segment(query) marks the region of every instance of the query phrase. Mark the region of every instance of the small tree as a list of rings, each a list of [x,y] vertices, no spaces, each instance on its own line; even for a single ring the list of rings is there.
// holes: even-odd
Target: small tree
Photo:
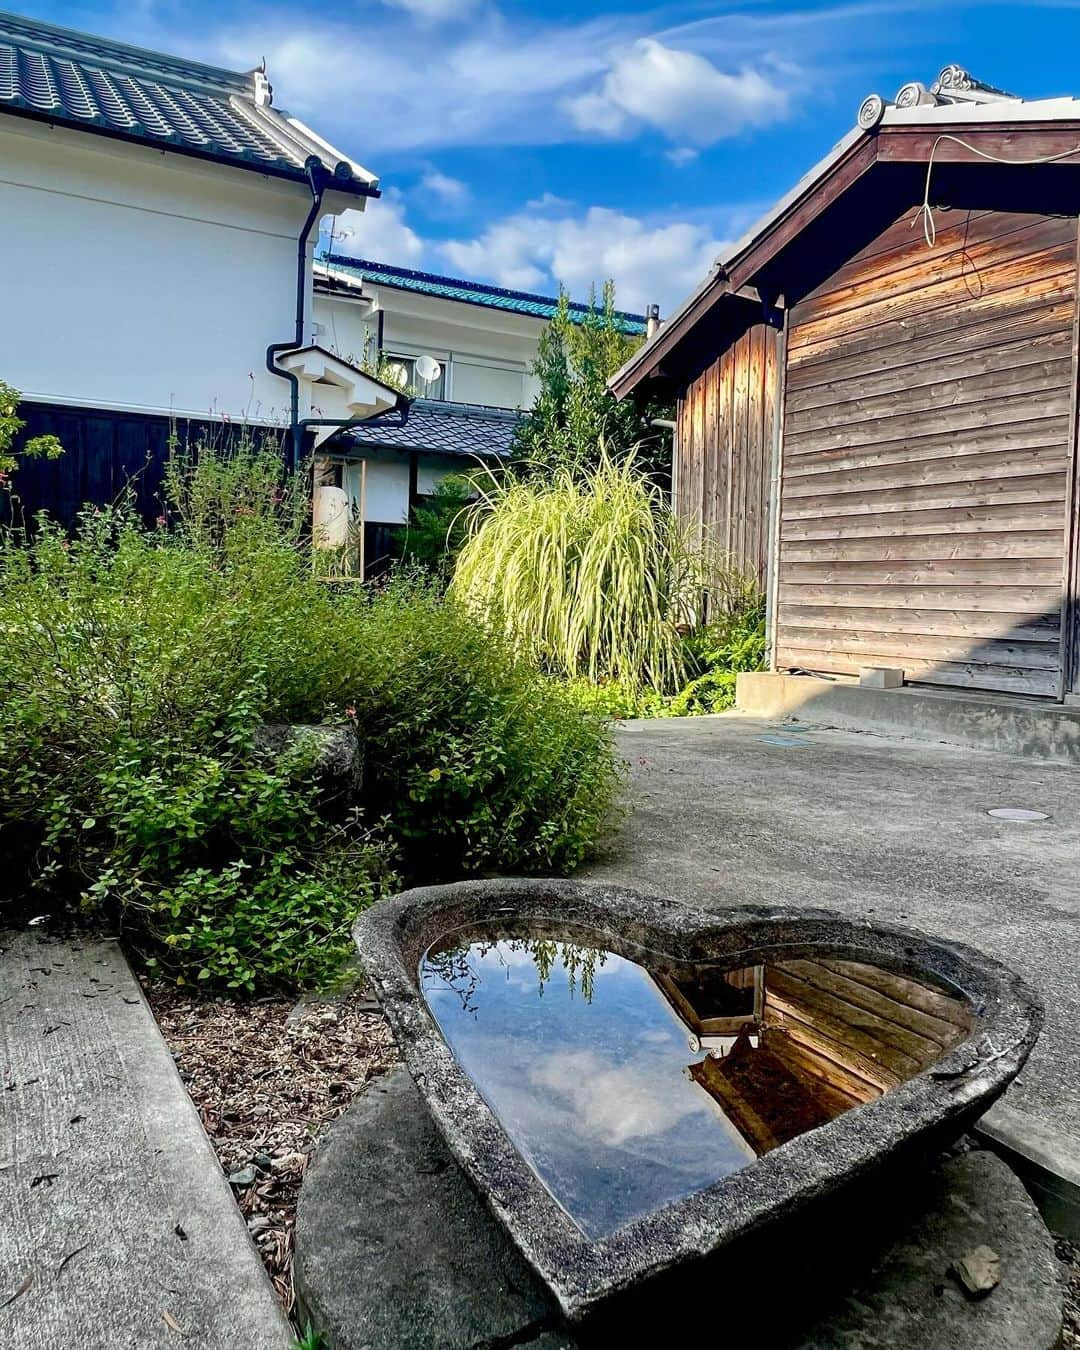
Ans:
[[[652,418],[667,411],[656,404],[640,407],[632,400],[617,401],[607,388],[609,379],[643,342],[640,336],[627,333],[615,306],[614,282],[605,282],[599,303],[592,292],[587,313],[581,321],[571,319],[568,294],[561,290],[556,313],[539,340],[538,356],[533,368],[540,387],[532,409],[515,437],[514,454],[516,461],[548,471],[563,467],[576,474],[598,465],[602,448],[619,461],[632,451],[643,468],[660,479],[670,476],[670,437],[650,425]]]

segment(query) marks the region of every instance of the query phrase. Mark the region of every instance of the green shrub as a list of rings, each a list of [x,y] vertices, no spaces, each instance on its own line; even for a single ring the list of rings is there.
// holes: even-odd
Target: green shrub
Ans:
[[[400,559],[407,564],[422,567],[441,577],[447,577],[466,538],[466,511],[475,494],[470,476],[454,474],[441,479],[422,505],[416,507],[401,539]]]
[[[351,645],[344,663],[350,668],[344,687],[357,691],[357,717],[372,797],[383,804],[405,844],[411,873],[429,876],[493,870],[568,870],[577,864],[601,833],[618,785],[609,737],[600,715],[586,715],[561,684],[538,674],[533,666],[512,651],[508,641],[451,599],[444,601],[424,582],[401,578],[370,600],[353,597],[341,637]]]
[[[242,447],[175,461],[169,473],[170,503],[157,529],[147,530],[124,508],[85,511],[72,538],[40,519],[30,540],[9,529],[0,539],[0,847],[24,843],[32,883],[121,919],[134,944],[154,966],[177,979],[248,991],[318,982],[332,975],[349,949],[348,925],[359,910],[402,876],[415,878],[489,869],[556,870],[573,866],[599,836],[618,785],[614,757],[602,717],[589,714],[456,603],[444,603],[427,585],[406,579],[376,591],[318,580],[301,542],[307,506],[283,476],[276,450]],[[329,798],[310,754],[273,755],[257,731],[267,723],[333,722],[356,730],[364,765],[364,794],[357,811]]]
[[[681,633],[699,611],[707,569],[705,558],[673,514],[662,492],[637,468],[633,455],[617,460],[603,453],[597,466],[574,473],[564,468],[545,479],[492,479],[472,517],[472,532],[458,559],[450,591],[477,614],[497,624],[519,648],[556,675],[599,683],[614,681],[634,695],[646,686],[663,694],[677,691],[687,673]]]

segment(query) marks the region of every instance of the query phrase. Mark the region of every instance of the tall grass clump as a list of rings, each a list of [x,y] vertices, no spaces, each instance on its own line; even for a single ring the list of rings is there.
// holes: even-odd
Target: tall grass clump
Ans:
[[[603,452],[594,467],[558,469],[548,477],[490,479],[472,513],[470,536],[459,554],[450,594],[505,632],[518,649],[558,676],[600,683],[611,681],[632,692],[646,687],[667,694],[680,688],[688,672],[681,632],[695,620],[708,570],[705,559],[672,512],[661,490],[638,469],[633,455],[618,458]]]
[[[601,716],[588,714],[487,624],[422,583],[406,579],[381,589],[329,584],[315,577],[304,539],[310,508],[300,485],[284,476],[278,448],[243,445],[173,460],[160,521],[147,528],[125,504],[84,510],[72,535],[40,516],[29,533],[0,531],[0,847],[7,891],[31,895],[36,913],[74,905],[117,922],[152,969],[180,981],[249,992],[318,984],[333,974],[350,950],[349,928],[358,911],[403,879],[445,879],[486,870],[558,872],[574,866],[599,838],[617,788],[616,760]],[[356,744],[363,767],[363,787],[351,796],[327,788],[309,737],[285,752],[263,727],[280,723],[329,724]]]

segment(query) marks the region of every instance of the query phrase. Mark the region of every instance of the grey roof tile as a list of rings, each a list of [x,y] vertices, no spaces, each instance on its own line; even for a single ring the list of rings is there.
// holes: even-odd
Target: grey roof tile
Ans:
[[[372,195],[374,180],[312,138],[306,129],[269,104],[255,100],[256,76],[203,65],[0,12],[0,111],[172,150],[283,177],[306,180],[305,161],[314,154],[335,177],[335,190],[356,195]]]
[[[387,415],[384,419],[360,424],[344,434],[342,439],[356,450],[379,448],[471,458],[505,458],[509,456],[515,431],[524,414],[486,406],[417,399],[412,401],[406,422],[393,415]]]

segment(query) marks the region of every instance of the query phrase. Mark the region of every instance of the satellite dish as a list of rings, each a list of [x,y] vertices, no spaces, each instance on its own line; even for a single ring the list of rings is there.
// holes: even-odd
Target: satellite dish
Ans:
[[[442,372],[442,368],[439,362],[429,355],[424,354],[417,359],[415,365],[415,372],[417,377],[426,384],[430,384],[438,379]]]

